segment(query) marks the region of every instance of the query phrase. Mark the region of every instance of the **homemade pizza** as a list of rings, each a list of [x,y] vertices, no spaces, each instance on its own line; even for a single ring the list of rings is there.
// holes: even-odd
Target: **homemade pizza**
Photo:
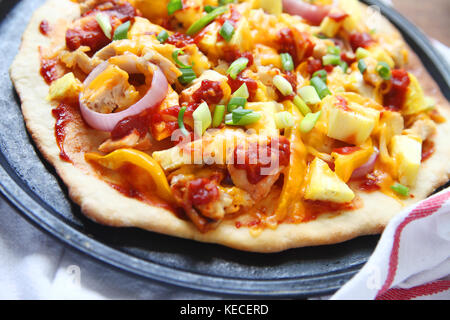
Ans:
[[[36,145],[68,187],[69,195],[87,217],[101,224],[118,227],[135,227],[178,237],[219,244],[246,251],[274,252],[297,247],[338,243],[358,236],[381,233],[391,218],[408,206],[425,198],[450,179],[450,111],[448,103],[417,57],[390,23],[371,9],[355,0],[283,0],[88,0],[84,1],[48,0],[33,16],[24,34],[20,50],[11,68],[11,78],[20,97],[26,125]]]

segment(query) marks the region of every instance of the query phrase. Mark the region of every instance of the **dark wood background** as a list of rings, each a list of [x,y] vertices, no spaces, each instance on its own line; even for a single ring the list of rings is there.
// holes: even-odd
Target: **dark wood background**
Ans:
[[[432,38],[439,40],[445,45],[450,46],[450,0],[392,0],[395,8],[423,31],[427,35]]]

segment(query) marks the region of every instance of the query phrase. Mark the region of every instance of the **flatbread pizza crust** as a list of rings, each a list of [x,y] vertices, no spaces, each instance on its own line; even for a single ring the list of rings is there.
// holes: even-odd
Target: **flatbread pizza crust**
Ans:
[[[315,220],[306,223],[292,224],[282,223],[275,229],[266,228],[258,235],[252,235],[247,228],[236,228],[235,224],[236,220],[224,220],[217,229],[201,234],[193,224],[179,218],[170,211],[124,196],[100,178],[94,170],[84,159],[84,152],[96,151],[97,145],[105,139],[105,135],[89,128],[79,119],[72,124],[65,143],[66,150],[74,164],[63,161],[59,158],[60,151],[55,139],[55,119],[50,111],[57,106],[46,101],[48,86],[40,75],[40,60],[39,47],[46,48],[52,45],[64,45],[64,35],[56,35],[50,38],[39,33],[39,24],[45,19],[52,25],[66,25],[80,14],[78,5],[68,0],[50,0],[35,12],[23,36],[23,41],[18,54],[11,68],[11,77],[22,102],[22,110],[26,125],[41,153],[55,167],[58,174],[68,187],[70,198],[79,205],[86,216],[99,223],[116,227],[136,227],[159,233],[205,242],[216,243],[241,250],[260,252],[275,252],[297,247],[332,244],[348,240],[358,236],[381,233],[391,218],[405,208],[399,202],[379,192],[370,193],[356,192],[364,204],[362,208],[337,214],[322,214]],[[450,135],[450,120],[439,126],[435,139],[436,152],[422,165],[418,178],[417,186],[410,191],[415,197],[404,202],[407,206],[425,198],[437,188],[449,181],[450,171],[450,145],[447,140]],[[425,90],[439,96],[440,112],[446,119],[450,119],[450,109],[447,102],[414,54],[412,59],[416,69],[422,74],[420,82],[426,81]]]

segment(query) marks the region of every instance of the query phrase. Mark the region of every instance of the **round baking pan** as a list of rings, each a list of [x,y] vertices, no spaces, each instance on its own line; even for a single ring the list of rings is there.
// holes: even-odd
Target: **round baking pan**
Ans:
[[[51,166],[40,155],[25,128],[20,108],[20,101],[9,78],[8,69],[20,45],[20,38],[34,10],[42,4],[45,0],[33,0],[13,1],[0,1],[0,33],[2,37],[0,52],[3,60],[1,65],[0,108],[0,193],[22,214],[34,224],[68,245],[109,265],[145,278],[191,289],[205,291],[230,297],[237,296],[274,298],[285,297],[307,297],[333,293],[354,275],[368,259],[377,244],[378,236],[367,236],[331,246],[327,246],[293,249],[274,254],[261,254],[242,252],[221,246],[196,242],[167,236],[132,228],[110,228],[93,223],[82,215],[78,206],[69,200],[66,189]],[[440,85],[445,95],[449,99],[449,70],[442,67],[442,61],[424,36],[399,14],[376,1],[368,1],[368,3],[378,5],[382,11],[404,34],[407,41],[418,54],[433,77]]]

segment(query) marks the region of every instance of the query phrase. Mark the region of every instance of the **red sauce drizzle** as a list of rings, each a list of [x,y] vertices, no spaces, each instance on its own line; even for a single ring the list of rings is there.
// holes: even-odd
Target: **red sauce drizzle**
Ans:
[[[203,80],[201,84],[200,88],[193,93],[193,97],[194,101],[199,102],[205,101],[209,104],[218,104],[222,99],[224,95],[220,85],[220,82],[207,80]]]
[[[49,33],[51,29],[49,24],[47,20],[42,20],[39,26],[39,31],[40,29],[41,34],[45,35],[49,35],[47,34]]]
[[[344,19],[348,17],[348,14],[343,12],[332,12],[334,13],[329,13],[328,16],[330,18],[337,22],[343,21]]]
[[[147,112],[144,112],[138,115],[130,116],[123,119],[116,125],[111,133],[111,140],[119,140],[127,136],[133,132],[133,131],[137,133],[140,137],[144,137],[148,133],[149,127],[150,118]]]
[[[322,61],[319,59],[318,59],[311,58],[307,60],[307,71],[309,75],[311,75],[320,70],[323,68]]]
[[[356,62],[356,55],[354,53],[346,52],[342,52],[341,55],[341,59],[346,62],[350,65],[355,62]]]
[[[252,66],[254,62],[254,58],[251,52],[241,52],[237,49],[233,47],[225,47],[223,50],[223,58],[226,62],[231,63],[238,59],[239,58],[243,57],[248,59],[249,61],[247,65],[247,67],[248,67]]]
[[[185,34],[177,32],[168,37],[166,43],[171,44],[177,47],[178,48],[183,48],[189,45],[194,44],[195,44],[195,42],[193,38],[186,34]]]
[[[125,22],[130,20],[138,15],[135,9],[129,2],[125,1],[112,0],[103,3],[99,5],[95,8],[86,12],[81,16],[83,17],[96,14],[96,13],[101,12],[105,13],[111,17],[111,18],[115,18],[120,20],[121,22]]]
[[[372,174],[371,174],[366,175],[362,180],[361,178],[361,182],[358,187],[361,190],[367,192],[372,192],[380,190],[381,188],[379,185],[379,179],[376,175]]]
[[[45,59],[41,58],[41,64],[40,73],[46,82],[46,83],[50,85],[53,81],[59,78],[59,75],[57,69],[57,60],[55,59]]]
[[[371,44],[374,42],[370,34],[366,33],[360,33],[356,32],[351,34],[349,40],[350,40],[350,44],[354,52],[355,51],[356,51],[358,47],[367,48]]]
[[[54,130],[57,143],[60,150],[60,158],[64,161],[72,163],[71,159],[67,155],[64,148],[64,143],[66,136],[66,131],[65,129],[68,123],[73,119],[70,110],[70,106],[63,103],[56,108],[52,110],[52,115],[56,118],[55,128]]]
[[[333,152],[343,155],[348,155],[360,150],[362,149],[359,147],[345,147],[341,148],[333,149]]]
[[[348,104],[347,100],[343,97],[338,95],[336,98],[338,101],[334,104],[345,111],[351,111],[351,110],[348,106]]]
[[[234,92],[240,88],[244,83],[246,84],[249,92],[249,101],[253,101],[255,97],[257,89],[258,89],[258,85],[256,81],[250,78],[243,77],[240,73],[235,80],[228,76],[228,83],[229,84],[232,91],[233,92]]]
[[[188,197],[191,202],[194,206],[204,205],[213,202],[219,198],[219,192],[218,188],[216,184],[210,180],[205,178],[200,178],[189,182],[187,187],[188,191]]]
[[[279,139],[275,139],[269,138],[268,143],[261,146],[259,142],[258,142],[251,146],[240,145],[235,148],[234,153],[234,165],[237,169],[246,170],[248,181],[253,184],[257,183],[267,176],[261,173],[261,168],[269,168],[272,164],[263,162],[263,157],[268,158],[273,154],[278,156],[279,166],[285,166],[289,164],[290,156],[290,143],[287,138],[280,136]],[[260,154],[260,149],[266,147],[265,154]],[[243,164],[239,164],[238,162],[244,162]],[[277,149],[276,144],[278,144]]]
[[[66,31],[66,45],[69,50],[73,51],[77,49],[81,46],[88,46],[92,52],[96,52],[105,46],[110,43],[111,40],[107,38],[93,15],[91,18],[85,21],[82,26],[78,26],[71,28]]]
[[[435,144],[433,141],[429,140],[425,140],[422,146],[422,156],[421,161],[423,162],[427,160],[434,154],[435,150]]]
[[[408,74],[405,70],[401,69],[392,70],[392,77],[390,81],[391,83],[390,91],[384,96],[383,105],[388,109],[393,111],[397,111],[401,110],[404,104],[408,87],[410,83],[410,79]]]
[[[297,47],[293,31],[291,29],[287,28],[282,28],[278,33],[278,37],[277,41],[281,48],[281,51],[289,53],[293,59],[296,66],[299,63],[297,51]]]

